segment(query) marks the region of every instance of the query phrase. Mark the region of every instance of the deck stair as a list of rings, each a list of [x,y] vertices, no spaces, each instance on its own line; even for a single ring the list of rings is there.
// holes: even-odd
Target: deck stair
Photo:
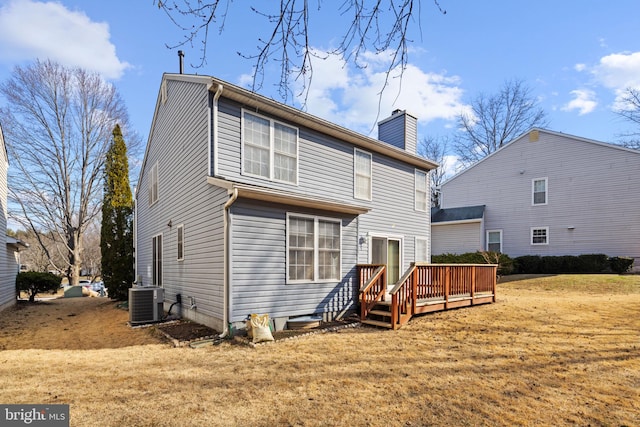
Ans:
[[[387,271],[385,265],[374,265],[370,264],[357,266],[360,289],[360,319],[362,323],[383,328],[397,329],[408,322],[413,315],[462,307],[495,302],[497,264],[439,264],[413,263],[398,281],[387,290]]]

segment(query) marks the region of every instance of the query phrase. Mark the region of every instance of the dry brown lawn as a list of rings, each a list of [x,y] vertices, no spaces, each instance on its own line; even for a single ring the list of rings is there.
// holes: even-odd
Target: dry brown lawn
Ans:
[[[251,348],[229,342],[199,349],[175,348],[161,342],[147,329],[131,330],[124,325],[128,315],[103,299],[68,299],[0,313],[0,387],[0,403],[69,403],[73,426],[329,426],[521,425],[640,426],[640,276],[600,276],[519,277],[498,285],[497,303],[416,317],[398,332],[362,327],[303,337]]]

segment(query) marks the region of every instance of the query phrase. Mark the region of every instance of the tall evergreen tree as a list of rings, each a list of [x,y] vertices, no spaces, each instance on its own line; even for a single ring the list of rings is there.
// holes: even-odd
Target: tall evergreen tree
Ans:
[[[127,149],[119,125],[113,129],[111,144],[106,156],[104,173],[105,177],[102,211],[101,243],[102,263],[102,275],[109,297],[116,300],[126,300],[128,296],[128,289],[134,280],[133,251],[133,201],[128,176],[129,172],[128,168]]]

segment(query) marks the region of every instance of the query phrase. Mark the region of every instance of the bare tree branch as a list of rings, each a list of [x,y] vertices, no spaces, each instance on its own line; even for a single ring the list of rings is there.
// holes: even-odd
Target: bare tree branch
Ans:
[[[634,131],[620,135],[623,139],[622,144],[623,145],[629,148],[640,150],[640,89],[632,88],[627,88],[621,100],[621,107],[616,110],[615,113],[622,118],[638,126],[638,128]]]
[[[513,80],[505,82],[499,93],[489,96],[481,94],[471,103],[472,113],[461,113],[458,117],[458,123],[460,130],[455,138],[453,150],[459,157],[460,162],[467,166],[472,164],[499,149],[532,127],[544,127],[548,125],[545,112],[541,109],[532,94],[532,90],[521,80]]]
[[[391,58],[381,92],[388,86],[391,71],[398,69],[400,74],[394,77],[401,78],[408,63],[408,46],[414,41],[409,39],[409,34],[415,24],[421,32],[420,22],[421,4],[420,0],[345,0],[326,7],[335,7],[338,14],[352,16],[351,23],[342,33],[340,44],[329,53],[339,56],[358,67],[366,67],[366,62],[361,59],[365,53],[386,54]],[[291,82],[297,81],[302,88],[299,96],[306,101],[313,74],[313,58],[323,59],[327,58],[314,52],[311,34],[313,10],[319,12],[323,5],[319,0],[314,10],[307,0],[280,0],[279,7],[276,12],[268,11],[271,3],[255,3],[261,5],[250,7],[250,11],[266,19],[273,27],[268,37],[258,36],[257,53],[238,52],[240,56],[254,61],[252,91],[259,90],[263,84],[268,65],[272,60],[280,66],[279,94],[286,103],[293,95]],[[198,68],[206,64],[207,46],[211,25],[217,26],[219,34],[223,32],[232,0],[154,0],[154,4],[168,16],[171,22],[183,31],[183,40],[167,47],[173,48],[196,44],[200,45],[200,63],[191,66]],[[437,0],[432,0],[439,12],[446,14]]]

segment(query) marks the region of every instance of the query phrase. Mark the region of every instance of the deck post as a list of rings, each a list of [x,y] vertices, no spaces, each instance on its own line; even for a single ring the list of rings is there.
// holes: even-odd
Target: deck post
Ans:
[[[476,286],[476,277],[477,275],[476,266],[472,266],[471,285],[470,295],[471,299],[471,300],[472,305],[474,301],[474,297]]]
[[[451,270],[449,266],[445,266],[445,303],[444,305],[445,309],[448,309],[449,304],[450,284],[450,280]]]
[[[415,315],[416,313],[417,297],[417,291],[418,273],[418,269],[414,264],[414,269],[412,275],[412,281],[413,279],[412,287],[412,291],[411,289],[412,294],[411,311],[411,316]]]

